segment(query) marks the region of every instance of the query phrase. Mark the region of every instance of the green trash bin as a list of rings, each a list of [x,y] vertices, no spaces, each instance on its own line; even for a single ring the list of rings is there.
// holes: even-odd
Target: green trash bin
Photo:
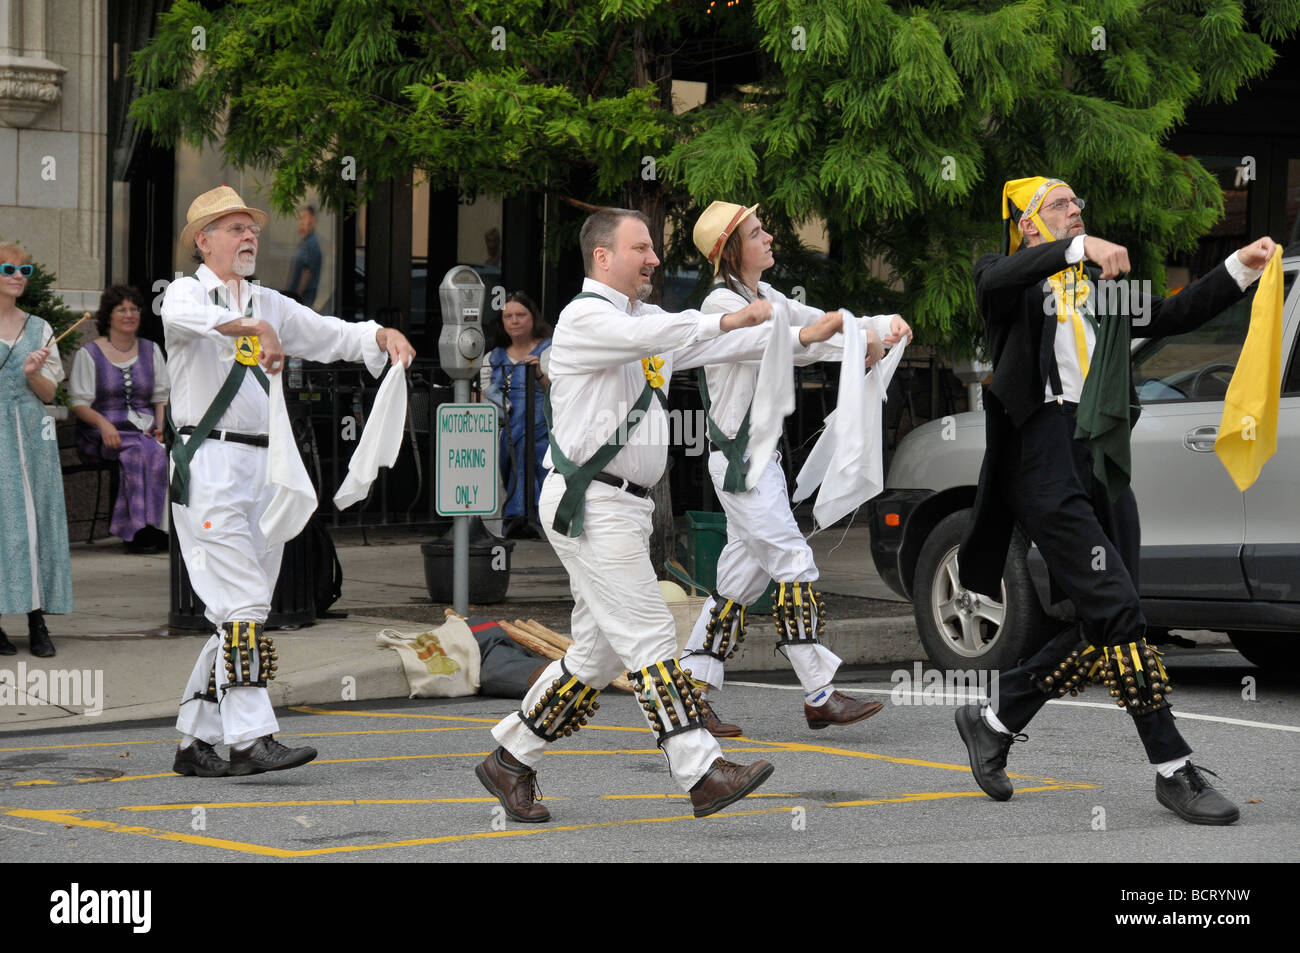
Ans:
[[[701,586],[710,591],[716,587],[717,563],[727,538],[726,519],[725,513],[718,512],[686,511],[688,531],[687,569],[692,578]],[[771,613],[775,585],[771,584],[764,594],[748,609],[748,613]]]

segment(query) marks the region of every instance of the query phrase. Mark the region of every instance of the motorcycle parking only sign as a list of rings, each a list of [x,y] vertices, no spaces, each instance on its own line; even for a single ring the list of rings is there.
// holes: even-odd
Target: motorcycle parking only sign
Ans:
[[[497,462],[498,440],[497,411],[492,404],[440,404],[437,409],[437,425],[436,510],[442,516],[487,515],[494,513],[497,507]]]

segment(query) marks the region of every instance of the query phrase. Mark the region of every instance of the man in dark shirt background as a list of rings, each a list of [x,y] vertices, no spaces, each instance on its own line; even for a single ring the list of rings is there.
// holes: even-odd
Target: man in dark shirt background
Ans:
[[[301,239],[292,257],[286,295],[309,307],[314,307],[317,294],[322,264],[322,254],[319,242],[314,233],[316,218],[316,209],[312,206],[304,206],[298,210],[298,233]]]

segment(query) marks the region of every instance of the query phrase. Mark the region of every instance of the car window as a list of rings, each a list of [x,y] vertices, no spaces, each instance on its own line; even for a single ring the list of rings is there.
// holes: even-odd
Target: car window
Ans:
[[[1247,333],[1254,294],[1253,287],[1250,292],[1204,325],[1188,333],[1150,340],[1138,347],[1133,356],[1133,383],[1142,404],[1178,401],[1223,400]],[[1291,382],[1291,376],[1300,377],[1300,370],[1293,356],[1291,372],[1285,380],[1283,390],[1300,389],[1300,379]],[[1285,272],[1283,297],[1285,302],[1295,281],[1296,271]]]

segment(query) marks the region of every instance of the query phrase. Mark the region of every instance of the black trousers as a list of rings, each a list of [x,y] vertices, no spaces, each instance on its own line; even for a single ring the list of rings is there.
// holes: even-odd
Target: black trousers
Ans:
[[[1147,625],[1138,598],[1140,531],[1136,502],[1129,488],[1112,504],[1092,474],[1092,460],[1086,444],[1073,438],[1075,417],[1073,404],[1047,403],[1015,432],[1003,470],[1009,477],[1002,486],[1006,501],[1021,527],[1039,549],[1057,586],[1075,603],[1080,622],[1051,637],[1025,661],[999,676],[997,716],[1012,733],[1023,729],[1050,697],[1033,686],[1033,679],[1048,674],[1083,637],[1098,646],[1126,643],[1143,637]],[[1136,729],[1152,764],[1190,755],[1191,749],[1182,738],[1167,705],[1150,715],[1133,715]]]

